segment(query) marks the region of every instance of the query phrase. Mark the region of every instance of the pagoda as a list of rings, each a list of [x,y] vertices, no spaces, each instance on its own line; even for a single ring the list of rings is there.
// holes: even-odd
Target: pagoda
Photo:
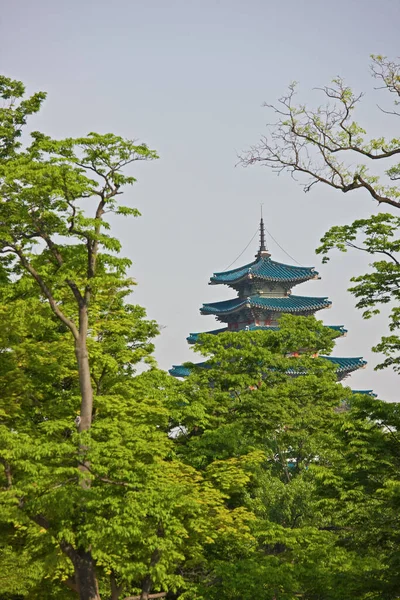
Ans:
[[[282,313],[304,316],[314,315],[317,311],[331,307],[331,301],[326,297],[311,297],[292,294],[292,287],[307,281],[320,278],[318,272],[312,267],[293,266],[273,261],[266,247],[264,221],[261,215],[260,226],[260,245],[254,261],[241,267],[221,272],[214,273],[210,280],[209,285],[226,285],[235,290],[238,297],[228,300],[204,304],[200,310],[202,315],[213,315],[225,326],[205,333],[216,335],[228,331],[276,330]],[[323,358],[335,364],[338,380],[342,380],[352,372],[366,366],[366,361],[361,357],[348,358],[327,356]],[[174,365],[168,372],[175,377],[187,377],[190,373],[189,368],[182,365]],[[327,327],[337,331],[339,336],[345,335],[348,331],[341,325],[331,325]],[[199,333],[190,333],[187,340],[191,345],[198,340]],[[369,390],[356,392],[359,393],[373,393]]]

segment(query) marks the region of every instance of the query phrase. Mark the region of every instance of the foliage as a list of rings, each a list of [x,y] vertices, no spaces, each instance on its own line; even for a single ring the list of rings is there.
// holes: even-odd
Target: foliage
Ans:
[[[245,521],[245,514],[224,509],[222,495],[205,481],[191,468],[176,458],[172,440],[168,437],[169,423],[168,396],[174,394],[175,381],[154,368],[134,378],[125,364],[103,345],[101,357],[108,368],[96,400],[96,414],[87,444],[92,483],[87,491],[80,486],[77,464],[81,460],[74,418],[79,409],[79,394],[75,361],[68,332],[57,332],[55,321],[47,304],[33,299],[29,308],[24,300],[8,302],[1,309],[10,329],[3,333],[2,354],[8,362],[2,361],[2,399],[3,419],[0,436],[3,460],[10,466],[12,484],[1,496],[1,519],[4,529],[2,537],[23,567],[24,554],[29,555],[29,570],[13,584],[15,572],[9,554],[2,555],[2,564],[6,579],[1,591],[23,592],[29,598],[43,598],[45,582],[51,581],[47,596],[52,598],[62,583],[73,586],[71,562],[61,553],[64,544],[92,546],[101,593],[110,593],[110,575],[116,578],[121,593],[139,591],[156,551],[160,555],[150,571],[154,586],[172,588],[183,585],[182,578],[174,572],[181,560],[201,561],[203,542],[212,543],[222,530]],[[123,344],[118,322],[108,312],[107,328],[113,331],[116,342]],[[20,544],[25,554],[18,551]]]
[[[398,597],[399,573],[399,556],[398,547],[400,531],[398,518],[399,504],[399,480],[400,474],[398,462],[399,438],[399,404],[381,402],[366,396],[360,396],[352,402],[351,411],[343,414],[343,422],[337,431],[336,444],[331,471],[321,470],[316,479],[320,510],[330,510],[332,517],[332,526],[342,533],[342,545],[347,549],[356,551],[359,557],[363,557],[368,553],[376,558],[371,562],[369,571],[365,574],[368,597],[390,599]]]
[[[241,157],[242,164],[248,165],[260,163],[277,172],[287,171],[294,177],[298,174],[306,177],[303,190],[307,192],[316,185],[322,183],[345,193],[363,189],[379,206],[383,205],[394,210],[400,209],[400,189],[397,184],[400,177],[400,163],[396,162],[400,149],[400,138],[369,137],[365,128],[354,120],[354,113],[363,97],[362,93],[356,93],[340,78],[335,78],[331,85],[318,89],[324,95],[327,102],[314,109],[295,102],[297,84],[292,84],[287,94],[280,99],[277,105],[265,104],[277,115],[277,122],[270,126],[270,133]],[[384,337],[374,350],[382,353],[387,357],[377,368],[393,367],[398,370],[400,362],[400,345],[398,331],[398,283],[400,278],[398,233],[399,229],[399,218],[390,213],[378,213],[370,217],[357,220],[353,223],[332,227],[321,240],[322,244],[316,252],[325,254],[334,249],[345,251],[349,248],[355,248],[366,252],[374,257],[370,272],[352,278],[356,285],[349,290],[358,298],[357,306],[366,310],[363,316],[368,317],[379,311],[379,304],[390,303],[394,304],[390,319],[389,328],[392,334]],[[400,116],[398,111],[400,92],[400,64],[384,56],[372,55],[371,76],[380,83],[379,89],[394,95],[394,110],[380,109],[394,119]]]
[[[209,548],[207,568],[194,573],[186,571],[186,577],[193,580],[196,592],[182,598],[245,600],[319,599],[330,600],[380,598],[380,579],[386,568],[385,559],[373,544],[347,543],[348,529],[341,524],[338,514],[345,515],[350,485],[343,483],[334,502],[325,500],[330,480],[341,482],[347,448],[344,432],[349,422],[368,431],[368,417],[359,413],[353,417],[354,393],[337,383],[333,365],[316,356],[316,352],[331,352],[334,333],[313,318],[286,316],[281,319],[279,331],[242,332],[200,336],[197,349],[207,360],[200,369],[191,364],[192,374],[182,385],[184,399],[179,417],[180,433],[176,439],[182,458],[193,465],[226,494],[229,508],[243,506],[256,517],[250,527],[255,540],[243,546],[218,544]],[[353,457],[344,467],[354,481],[360,471]],[[347,524],[358,524],[357,536],[366,525],[347,515]],[[362,449],[368,458],[370,438],[365,438]],[[387,476],[387,469],[374,489],[375,493]],[[364,500],[372,490],[365,489],[359,496]],[[381,427],[382,444],[389,443]],[[301,354],[293,355],[293,349],[304,348]]]
[[[2,77],[0,88],[5,105],[0,114],[1,151],[0,162],[0,462],[2,466],[0,505],[0,595],[8,600],[81,597],[86,600],[136,598],[146,600],[159,593],[171,600],[291,600],[394,599],[398,596],[399,533],[398,406],[359,396],[337,383],[334,365],[318,356],[331,353],[336,333],[313,318],[283,317],[278,330],[201,335],[196,349],[205,358],[203,368],[192,367],[192,376],[180,383],[157,369],[152,354],[157,325],[147,319],[143,308],[130,303],[133,282],[129,275],[130,261],[120,256],[120,242],[111,233],[106,214],[138,215],[136,209],[119,205],[122,188],[135,182],[125,170],[132,162],[157,158],[154,150],[110,134],[55,141],[35,131],[27,148],[21,145],[21,130],[29,115],[40,109],[43,93],[24,101],[24,85]],[[356,244],[360,232],[368,251],[395,254],[397,221],[389,214],[326,235],[321,252]],[[382,280],[364,278],[357,281],[361,306],[371,311],[395,293],[396,273],[389,278],[389,267],[382,267]]]
[[[350,225],[332,227],[323,237],[317,252],[324,255],[324,261],[328,260],[327,255],[334,247],[345,253],[348,248],[354,248],[364,251],[373,256],[380,255],[378,259],[371,264],[371,272],[354,277],[350,280],[356,284],[349,289],[358,300],[356,306],[364,310],[363,314],[364,318],[369,318],[374,314],[379,313],[379,306],[387,304],[392,305],[389,322],[389,330],[394,333],[389,336],[384,336],[374,350],[384,354],[388,357],[377,368],[393,367],[398,372],[400,368],[400,340],[397,332],[400,324],[400,310],[397,305],[400,299],[400,264],[399,260],[400,242],[398,238],[398,233],[400,226],[400,218],[388,213],[379,213],[366,219],[360,219],[355,221]]]
[[[20,144],[20,130],[29,115],[39,109],[44,93],[24,101],[24,85],[2,78],[0,91],[6,104],[0,115],[3,145],[0,166],[0,310],[3,326],[0,332],[0,459],[3,469],[0,508],[3,553],[0,594],[19,594],[31,599],[76,596],[88,600],[112,595],[113,600],[134,592],[146,599],[149,591],[185,587],[178,568],[183,561],[196,565],[203,562],[203,547],[225,537],[240,539],[249,537],[245,508],[226,509],[222,492],[177,456],[169,432],[176,382],[155,367],[152,339],[159,332],[156,323],[147,320],[144,309],[128,302],[134,282],[127,274],[132,261],[120,256],[120,241],[112,235],[106,215],[139,216],[137,210],[118,201],[124,187],[136,181],[126,170],[132,162],[158,158],[147,146],[110,134],[95,134],[75,139],[54,140],[36,131],[25,148]]]

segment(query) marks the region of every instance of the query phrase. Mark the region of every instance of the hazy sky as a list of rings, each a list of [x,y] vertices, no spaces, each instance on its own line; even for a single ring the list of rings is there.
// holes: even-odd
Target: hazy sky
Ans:
[[[246,246],[258,225],[260,203],[264,203],[264,215],[268,229],[283,248],[303,265],[316,266],[323,280],[295,287],[295,294],[329,296],[334,306],[317,314],[328,324],[344,324],[350,333],[338,343],[335,355],[366,357],[370,364],[346,381],[355,389],[373,388],[382,399],[397,400],[397,375],[388,371],[376,373],[373,368],[380,358],[369,350],[386,330],[385,318],[363,321],[347,289],[350,276],[364,271],[367,261],[361,254],[335,255],[327,266],[313,252],[326,228],[375,211],[375,205],[365,193],[345,195],[316,185],[308,195],[286,175],[276,176],[266,168],[236,168],[237,153],[256,142],[271,116],[261,103],[275,101],[293,80],[299,81],[303,101],[318,104],[318,96],[312,90],[340,74],[358,90],[368,91],[359,119],[377,136],[382,130],[394,134],[392,120],[378,111],[368,70],[369,54],[399,55],[400,1],[340,0],[288,0],[279,3],[266,0],[91,0],[15,0],[4,4],[0,18],[0,52],[2,73],[26,82],[29,91],[46,90],[49,96],[41,113],[31,125],[53,136],[79,136],[91,131],[112,132],[144,141],[160,153],[160,161],[139,165],[135,172],[140,182],[126,194],[130,202],[141,210],[143,217],[115,223],[125,252],[134,262],[132,273],[139,283],[134,296],[164,328],[157,342],[157,357],[162,369],[194,358],[184,339],[189,333],[218,327],[213,317],[200,317],[199,308],[203,302],[232,298],[233,292],[220,286],[207,287],[209,275],[228,266]],[[274,260],[291,261],[271,240],[267,240]],[[237,265],[250,261],[257,249],[256,239]]]

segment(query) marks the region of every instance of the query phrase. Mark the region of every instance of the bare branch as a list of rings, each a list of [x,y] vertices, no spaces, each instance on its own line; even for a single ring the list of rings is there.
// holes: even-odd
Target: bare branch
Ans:
[[[378,194],[375,189],[358,174],[355,174],[353,183],[343,188],[343,192],[347,192],[353,189],[356,189],[360,187],[363,187],[368,190],[371,196],[380,203],[388,204],[396,208],[400,208],[400,201],[397,201],[385,196]],[[360,182],[358,186],[356,182]]]
[[[371,254],[376,254],[378,253],[386,255],[396,264],[400,266],[400,262],[389,252],[384,250],[373,250],[356,245],[354,243],[346,241],[346,245],[349,247],[359,250],[364,251]]]
[[[309,111],[304,105],[296,105],[294,101],[295,91],[295,84],[290,85],[287,94],[278,99],[277,104],[263,104],[275,112],[278,118],[276,122],[268,125],[270,135],[261,137],[260,143],[238,158],[243,166],[259,163],[269,167],[278,174],[286,170],[294,179],[297,173],[307,175],[310,179],[302,184],[306,193],[317,183],[324,183],[345,193],[357,189],[365,189],[377,202],[400,208],[400,202],[389,186],[385,187],[376,184],[378,177],[368,175],[364,165],[352,168],[336,158],[351,153],[373,161],[387,159],[400,155],[400,144],[394,139],[387,142],[383,139],[364,141],[365,131],[351,119],[353,113],[364,94],[354,94],[340,78],[336,78],[332,86],[317,88],[328,98],[328,104]],[[390,67],[392,74],[389,84],[400,86],[400,66],[395,70],[394,62]],[[386,175],[393,181],[397,179],[396,170],[392,168]]]
[[[384,84],[380,89],[386,89],[390,92],[400,97],[400,64],[389,60],[386,57],[372,56],[372,63],[370,68],[372,74],[375,79],[381,80]]]

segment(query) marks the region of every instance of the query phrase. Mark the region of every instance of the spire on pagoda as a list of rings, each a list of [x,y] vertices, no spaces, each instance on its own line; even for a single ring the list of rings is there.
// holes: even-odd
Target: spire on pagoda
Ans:
[[[271,255],[270,254],[267,249],[265,239],[265,230],[263,216],[262,207],[262,203],[261,206],[261,214],[259,230],[260,232],[260,244],[259,249],[256,255],[255,256],[256,259],[264,257],[268,257]]]

